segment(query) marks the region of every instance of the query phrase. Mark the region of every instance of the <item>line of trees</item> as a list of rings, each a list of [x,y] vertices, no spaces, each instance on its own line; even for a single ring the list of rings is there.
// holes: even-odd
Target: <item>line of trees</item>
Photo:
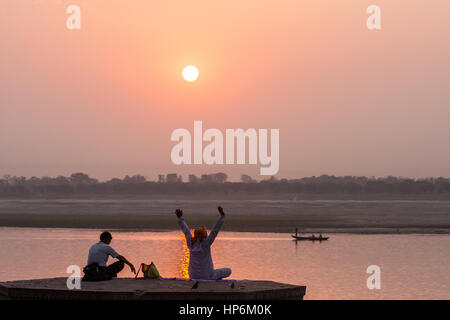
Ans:
[[[188,181],[184,182],[181,176],[177,174],[158,175],[158,181],[149,181],[143,175],[126,176],[122,179],[116,178],[107,181],[101,182],[83,173],[74,173],[69,177],[59,176],[54,178],[48,177],[33,177],[29,178],[6,175],[0,179],[0,197],[17,196],[48,195],[118,194],[131,195],[162,194],[182,194],[223,193],[227,194],[240,193],[293,193],[297,194],[306,193],[337,193],[360,194],[388,193],[417,194],[450,193],[450,179],[441,177],[435,178],[416,179],[395,177],[373,178],[361,176],[345,176],[341,177],[325,175],[293,179],[277,179],[273,177],[266,180],[257,181],[247,175],[241,175],[241,182],[228,182],[226,173],[205,174],[200,176],[188,175]]]

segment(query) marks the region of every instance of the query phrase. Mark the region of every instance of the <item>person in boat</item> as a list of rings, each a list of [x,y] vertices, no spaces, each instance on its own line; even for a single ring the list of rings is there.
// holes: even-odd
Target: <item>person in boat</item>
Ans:
[[[311,237],[313,239],[315,239],[315,235],[313,233]]]
[[[83,270],[85,274],[82,280],[85,281],[95,281],[110,280],[118,275],[118,273],[123,270],[125,263],[129,266],[132,272],[136,274],[136,271],[132,263],[131,263],[123,256],[118,254],[110,245],[112,240],[112,236],[110,232],[105,231],[100,236],[100,241],[91,246],[89,250],[87,265]],[[119,260],[107,266],[106,266],[109,256],[110,256]]]
[[[180,209],[176,209],[175,213],[178,218],[178,223],[184,234],[186,239],[186,243],[190,253],[189,264],[188,270],[190,279],[203,280],[219,280],[230,276],[232,272],[230,268],[226,268],[214,269],[214,267],[211,255],[211,246],[218,234],[220,229],[224,222],[225,214],[222,207],[218,206],[218,210],[220,214],[219,219],[208,236],[207,229],[203,226],[195,228],[193,237],[188,226],[184,220],[183,215],[183,211]]]
[[[322,239],[323,238],[321,233],[319,236],[319,239]]]

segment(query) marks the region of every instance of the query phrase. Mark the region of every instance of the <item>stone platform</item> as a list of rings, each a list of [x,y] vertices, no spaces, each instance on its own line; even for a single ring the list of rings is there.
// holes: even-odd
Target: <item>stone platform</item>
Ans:
[[[187,280],[162,279],[148,280],[129,278],[121,278],[99,282],[81,282],[81,289],[68,290],[66,283],[67,278],[51,278],[47,279],[41,279],[0,282],[0,299],[26,300],[284,300],[303,299],[307,287],[267,281],[252,281],[248,280],[232,281],[201,281],[194,287],[195,281]]]

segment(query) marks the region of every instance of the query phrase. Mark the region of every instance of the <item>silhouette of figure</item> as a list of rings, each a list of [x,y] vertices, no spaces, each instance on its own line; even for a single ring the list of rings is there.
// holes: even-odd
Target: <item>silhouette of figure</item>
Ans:
[[[187,246],[189,249],[190,255],[188,271],[190,279],[205,280],[218,280],[224,278],[229,277],[232,272],[230,268],[226,268],[214,269],[211,254],[211,246],[217,236],[224,221],[225,214],[221,206],[217,207],[220,214],[219,219],[208,236],[205,226],[195,228],[193,238],[189,228],[183,218],[183,210],[178,209],[174,212],[178,218],[178,222],[182,230],[185,235]]]

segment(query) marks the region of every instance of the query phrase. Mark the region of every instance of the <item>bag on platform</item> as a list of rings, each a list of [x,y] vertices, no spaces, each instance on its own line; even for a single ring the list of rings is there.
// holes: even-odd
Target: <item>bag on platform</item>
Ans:
[[[143,277],[139,279],[156,279],[161,277],[157,269],[155,264],[152,261],[150,265],[143,263],[142,262],[136,274],[136,277],[135,277],[137,280],[139,273],[139,271],[142,270]]]

